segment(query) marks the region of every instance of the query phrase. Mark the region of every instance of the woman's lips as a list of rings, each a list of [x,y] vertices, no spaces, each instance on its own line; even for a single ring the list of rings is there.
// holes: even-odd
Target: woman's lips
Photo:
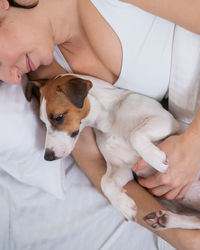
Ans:
[[[37,70],[36,69],[36,67],[28,55],[26,55],[26,59],[27,69],[28,72],[33,71]]]

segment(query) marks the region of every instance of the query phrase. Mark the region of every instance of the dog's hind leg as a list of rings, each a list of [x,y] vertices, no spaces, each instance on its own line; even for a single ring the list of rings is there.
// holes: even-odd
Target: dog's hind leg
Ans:
[[[195,216],[191,216],[176,214],[169,211],[161,210],[157,212],[153,212],[147,215],[143,218],[146,223],[151,227],[155,229],[163,229],[174,228],[193,229],[200,229],[200,219]]]
[[[168,167],[168,163],[166,154],[153,144],[153,142],[157,142],[174,133],[178,130],[178,124],[174,119],[169,116],[154,116],[145,121],[143,124],[132,131],[131,136],[131,141],[132,145],[139,155],[148,163],[153,167],[159,171],[162,172],[166,172],[166,171]]]
[[[113,206],[118,209],[123,216],[124,217],[128,220],[132,220],[135,221],[136,214],[137,210],[136,205],[133,199],[132,199],[126,194],[126,190],[123,189],[123,186],[129,181],[133,179],[132,171],[126,167],[112,166],[112,165],[108,163],[107,165],[107,169],[106,174],[102,177],[101,184],[102,190]]]

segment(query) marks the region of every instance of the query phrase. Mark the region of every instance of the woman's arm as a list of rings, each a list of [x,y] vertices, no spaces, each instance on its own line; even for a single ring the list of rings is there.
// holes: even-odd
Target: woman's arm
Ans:
[[[102,176],[105,174],[106,168],[106,164],[97,147],[95,142],[95,138],[91,128],[85,128],[81,134],[74,150],[72,154],[78,164],[86,174],[92,182],[97,189],[101,192],[101,184],[100,186]],[[154,231],[150,228],[147,229],[151,230],[161,237],[167,241],[177,249],[184,250],[188,249],[193,250],[199,250],[200,240],[200,231],[195,230],[170,229],[163,231]],[[129,182],[125,187],[129,196],[133,198],[137,205],[138,209],[137,222],[146,227],[142,219],[147,213],[158,210],[163,209],[161,205],[144,189],[135,182]]]
[[[191,124],[186,130],[183,134],[176,136],[172,136],[163,141],[159,146],[160,150],[161,149],[167,154],[169,162],[169,167],[168,172],[164,174],[157,172],[154,176],[144,179],[139,179],[140,184],[145,187],[148,188],[151,193],[157,196],[172,200],[173,199],[179,199],[183,198],[200,171],[200,154],[199,156],[200,148],[200,109],[195,118]],[[135,170],[141,170],[148,165],[143,160],[139,160],[135,167]]]
[[[142,9],[147,11],[155,15],[159,16],[177,24],[191,31],[196,33],[200,33],[200,16],[199,12],[200,8],[200,0],[121,0],[121,1],[130,3],[137,6]]]

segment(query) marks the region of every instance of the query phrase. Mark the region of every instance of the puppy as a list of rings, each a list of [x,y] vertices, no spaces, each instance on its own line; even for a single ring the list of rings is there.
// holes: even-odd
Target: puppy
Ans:
[[[115,208],[128,220],[135,220],[137,209],[135,202],[126,193],[123,187],[126,183],[133,179],[131,168],[140,156],[151,166],[146,172],[146,170],[140,175],[147,176],[152,174],[152,169],[163,173],[167,171],[168,165],[168,161],[166,155],[155,145],[161,140],[172,134],[178,133],[180,129],[179,124],[169,112],[168,112],[155,100],[128,90],[117,88],[106,82],[89,76],[84,76],[73,74],[63,74],[49,80],[41,82],[33,82],[27,86],[27,96],[30,101],[33,90],[37,86],[40,91],[40,118],[45,124],[47,129],[44,158],[49,161],[59,159],[67,156],[72,152],[80,133],[84,127],[89,126],[94,128],[97,144],[107,163],[107,170],[101,181],[102,190]],[[200,229],[200,219],[195,216],[182,215],[167,211],[152,212],[143,218],[147,224],[153,228],[162,229],[177,227],[186,228],[193,228]],[[200,205],[200,187],[198,193],[198,197],[194,199],[193,204],[197,201]],[[164,206],[169,208],[169,202]],[[177,204],[175,204],[175,210],[177,208]]]

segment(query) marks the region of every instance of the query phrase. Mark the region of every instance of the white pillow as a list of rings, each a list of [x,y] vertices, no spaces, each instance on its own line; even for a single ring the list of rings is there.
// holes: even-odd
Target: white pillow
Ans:
[[[35,186],[44,190],[52,194],[61,199],[65,199],[65,196],[62,185],[62,174],[63,176],[62,160],[58,161],[48,162],[44,160],[44,152],[45,128],[38,118],[38,105],[36,100],[34,100],[30,103],[26,101],[23,89],[27,81],[27,77],[24,77],[21,85],[13,85],[5,83],[0,83],[0,168],[1,168],[20,181],[29,185]]]

